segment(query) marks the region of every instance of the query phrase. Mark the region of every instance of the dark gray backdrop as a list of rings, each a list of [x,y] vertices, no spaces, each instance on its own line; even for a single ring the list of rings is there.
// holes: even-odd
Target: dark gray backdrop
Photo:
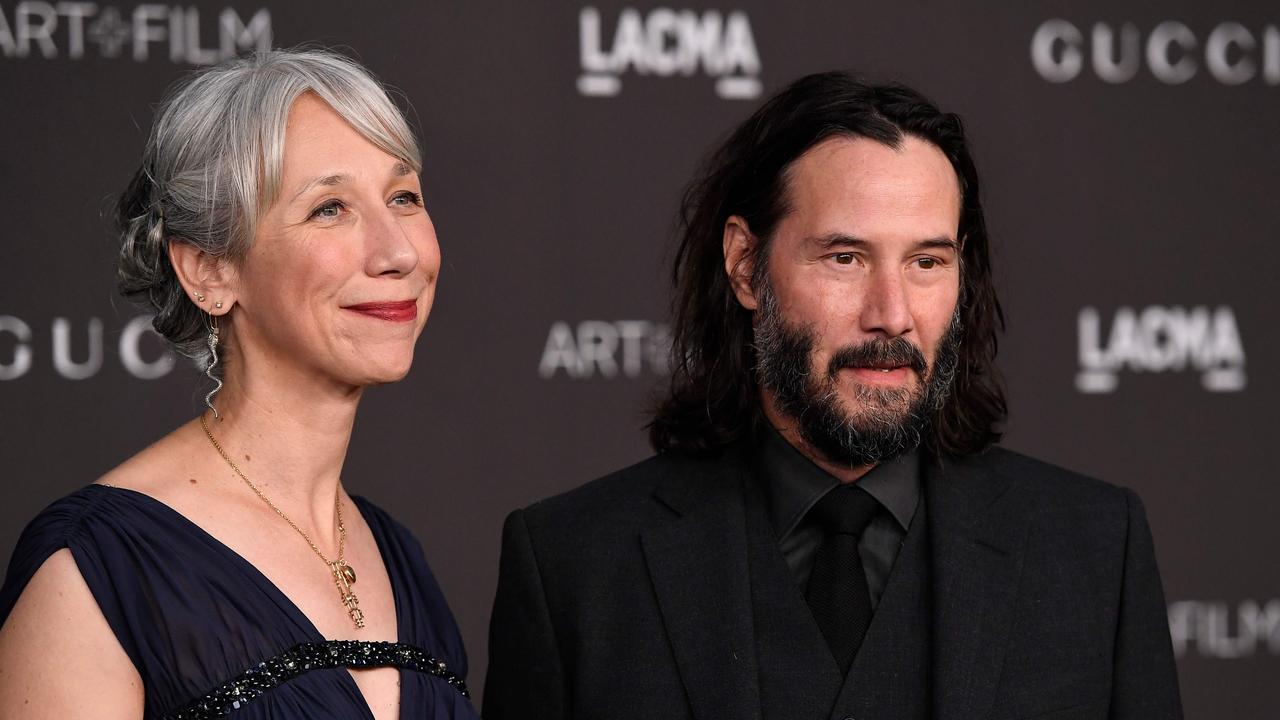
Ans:
[[[697,160],[757,105],[753,91],[768,93],[805,72],[844,67],[912,84],[967,119],[983,181],[1009,326],[1001,357],[1012,399],[1007,446],[1137,489],[1146,502],[1161,562],[1188,718],[1271,718],[1280,707],[1280,584],[1275,475],[1266,447],[1276,431],[1276,335],[1264,318],[1276,300],[1280,68],[1280,12],[1263,3],[1026,2],[997,11],[918,0],[896,3],[719,4],[373,3],[357,12],[338,2],[200,3],[184,6],[0,1],[0,466],[7,491],[0,509],[0,555],[7,556],[24,523],[49,501],[89,481],[194,414],[202,379],[182,363],[166,374],[160,343],[129,324],[139,313],[113,295],[113,247],[101,217],[136,165],[154,104],[168,83],[197,65],[246,47],[314,42],[345,48],[406,95],[418,115],[425,148],[424,194],[439,231],[445,262],[438,299],[409,379],[368,393],[348,460],[346,484],[395,512],[421,538],[469,643],[472,686],[481,689],[501,520],[508,511],[646,456],[644,413],[660,383],[672,214]],[[691,50],[686,41],[700,28],[712,41]]]

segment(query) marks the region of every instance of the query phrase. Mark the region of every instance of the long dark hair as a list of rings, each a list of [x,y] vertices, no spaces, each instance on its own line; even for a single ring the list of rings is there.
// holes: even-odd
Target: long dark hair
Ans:
[[[770,239],[777,224],[787,213],[786,172],[792,162],[821,141],[835,136],[864,137],[897,148],[907,134],[931,142],[947,156],[959,179],[962,202],[959,228],[962,276],[960,297],[963,332],[957,376],[948,401],[932,417],[927,449],[939,455],[965,455],[981,451],[998,440],[1007,411],[1003,389],[995,367],[999,333],[1005,328],[1003,313],[993,285],[988,240],[976,172],[959,116],[942,112],[922,94],[900,84],[871,84],[847,72],[829,72],[802,77],[766,102],[707,159],[685,192],[679,216],[681,236],[673,267],[672,375],[669,393],[659,405],[649,426],[651,444],[657,451],[698,452],[718,450],[754,432],[763,418],[755,369],[752,314],[738,303],[724,268],[722,241],[725,222],[733,214],[742,217],[758,240],[755,255],[766,258]]]

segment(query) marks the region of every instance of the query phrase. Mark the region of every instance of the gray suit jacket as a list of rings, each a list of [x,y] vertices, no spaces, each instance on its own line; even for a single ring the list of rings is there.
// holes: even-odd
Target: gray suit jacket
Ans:
[[[749,471],[734,453],[704,458],[661,455],[510,515],[505,525],[499,585],[491,622],[490,661],[482,711],[488,720],[584,718],[696,718],[700,720],[761,719],[742,492]],[[1136,494],[996,447],[981,455],[926,464],[924,487],[928,527],[932,620],[929,676],[933,717],[943,720],[1036,718],[1040,720],[1181,718],[1181,710],[1166,613],[1150,532]],[[876,708],[875,717],[894,718],[894,707]]]

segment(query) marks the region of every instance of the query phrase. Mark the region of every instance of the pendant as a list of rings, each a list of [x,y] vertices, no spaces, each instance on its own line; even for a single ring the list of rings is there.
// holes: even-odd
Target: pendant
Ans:
[[[348,613],[357,629],[365,627],[363,611],[359,608],[359,601],[350,586],[356,582],[356,576],[354,570],[343,561],[332,561],[330,565],[342,602],[347,609]]]

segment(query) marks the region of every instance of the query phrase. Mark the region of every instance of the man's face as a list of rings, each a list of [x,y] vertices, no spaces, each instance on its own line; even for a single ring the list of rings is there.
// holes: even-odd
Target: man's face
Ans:
[[[756,311],[756,343],[764,398],[772,415],[795,426],[801,437],[831,462],[849,466],[873,465],[918,445],[929,411],[943,403],[954,375],[961,333],[958,306],[961,276],[958,231],[961,198],[956,172],[941,151],[932,144],[909,135],[898,150],[864,138],[831,138],[813,147],[793,163],[786,183],[791,212],[778,223],[763,267],[758,267],[746,305]]]

